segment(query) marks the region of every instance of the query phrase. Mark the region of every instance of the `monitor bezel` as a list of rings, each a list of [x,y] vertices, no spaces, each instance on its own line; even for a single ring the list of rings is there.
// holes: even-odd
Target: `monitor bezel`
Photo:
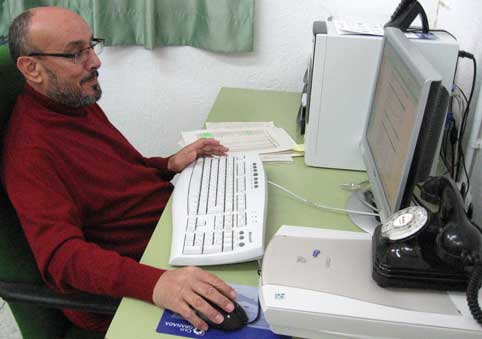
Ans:
[[[405,35],[402,31],[396,28],[386,27],[385,33],[379,59],[377,82],[372,90],[370,110],[366,120],[361,147],[363,160],[366,166],[372,192],[379,211],[382,222],[386,220],[390,215],[399,210],[404,196],[408,177],[412,163],[417,142],[425,112],[425,108],[429,97],[431,87],[434,82],[441,82],[442,78],[440,75],[421,53],[418,49]],[[408,152],[409,156],[404,160],[403,165],[402,173],[397,190],[395,204],[391,207],[372,152],[368,140],[368,126],[372,112],[377,88],[380,69],[383,63],[383,55],[386,44],[390,44],[402,61],[409,69],[418,83],[421,85],[421,93],[417,106],[415,123],[410,138]]]

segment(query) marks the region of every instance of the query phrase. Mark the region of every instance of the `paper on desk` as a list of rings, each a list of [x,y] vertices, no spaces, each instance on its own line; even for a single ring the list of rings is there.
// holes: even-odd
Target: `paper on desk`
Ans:
[[[305,150],[305,145],[303,144],[297,144],[293,149],[293,151],[303,154],[304,154]]]
[[[296,146],[291,150],[260,154],[260,157],[263,162],[292,162],[294,157],[304,156],[304,152],[300,151],[296,151],[297,147]]]
[[[263,128],[268,128],[275,127],[274,123],[272,121],[268,122],[206,122],[206,130],[221,129],[240,129]]]
[[[191,338],[198,338],[200,337],[208,339],[226,338],[239,339],[248,339],[252,338],[269,339],[288,339],[292,337],[274,334],[270,329],[268,324],[261,309],[259,309],[260,317],[254,322],[239,330],[230,332],[214,329],[210,329],[206,332],[200,330],[195,328],[180,316],[168,310],[165,310],[157,327],[156,332]],[[237,296],[236,300],[245,311],[248,317],[248,322],[255,319],[259,308],[258,299],[258,287],[239,285],[231,285],[237,291]]]
[[[269,153],[265,154],[260,154],[260,157],[263,162],[293,162],[293,158],[291,154],[276,154]]]
[[[339,35],[340,34],[361,34],[368,35],[383,36],[384,34],[383,26],[379,24],[369,23],[359,19],[350,17],[346,17],[346,18],[334,20],[335,27]]]
[[[229,148],[229,153],[244,152],[248,152],[267,153],[291,150],[297,145],[284,129],[273,127],[268,128],[233,129],[198,130],[199,131],[182,132],[182,137],[185,145],[189,144],[201,138],[213,138],[221,142],[220,143]]]

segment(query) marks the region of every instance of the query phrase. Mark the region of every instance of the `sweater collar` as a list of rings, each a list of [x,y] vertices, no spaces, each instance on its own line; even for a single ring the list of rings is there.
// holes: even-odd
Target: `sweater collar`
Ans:
[[[61,103],[55,101],[40,93],[31,87],[30,85],[26,84],[25,87],[25,93],[31,96],[43,106],[51,110],[61,114],[73,116],[82,116],[86,115],[84,107],[77,108],[68,106]]]

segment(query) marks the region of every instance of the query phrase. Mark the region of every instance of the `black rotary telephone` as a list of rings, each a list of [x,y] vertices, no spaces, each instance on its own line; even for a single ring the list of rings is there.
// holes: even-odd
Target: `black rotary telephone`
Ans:
[[[435,207],[435,213],[423,207],[414,206],[401,210],[392,215],[387,222],[377,227],[373,235],[372,251],[373,261],[372,277],[381,287],[397,287],[420,288],[447,290],[466,290],[468,305],[475,319],[482,325],[482,313],[478,300],[478,292],[482,283],[482,231],[480,227],[471,222],[465,213],[463,199],[454,182],[451,178],[443,176],[430,178],[421,186],[421,198]]]

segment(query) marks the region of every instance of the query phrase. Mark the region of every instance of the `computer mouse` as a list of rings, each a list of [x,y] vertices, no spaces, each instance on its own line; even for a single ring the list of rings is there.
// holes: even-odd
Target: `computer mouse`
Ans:
[[[235,306],[233,312],[227,312],[217,305],[210,301],[206,300],[209,304],[219,312],[224,318],[223,322],[217,324],[208,319],[203,313],[197,312],[198,316],[207,323],[210,328],[213,328],[228,331],[232,331],[240,329],[247,325],[248,321],[247,315],[243,308],[237,303],[234,301],[232,301]]]

